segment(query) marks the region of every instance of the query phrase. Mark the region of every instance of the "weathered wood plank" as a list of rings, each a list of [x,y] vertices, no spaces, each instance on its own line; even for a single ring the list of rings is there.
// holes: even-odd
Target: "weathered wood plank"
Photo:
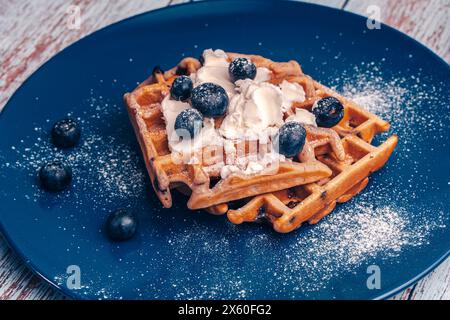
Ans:
[[[82,37],[104,26],[132,15],[167,5],[187,2],[187,0],[76,0],[72,3],[80,6],[82,22],[79,29],[71,29],[67,26],[69,3],[64,0],[36,0],[30,1],[4,0],[0,9],[0,110],[18,86],[44,62],[65,47]],[[450,0],[349,0],[345,9],[365,15],[369,4],[379,5],[382,13],[381,20],[411,35],[429,46],[448,61],[450,53],[450,39],[449,12]],[[0,237],[0,299],[60,299],[65,297],[30,272],[19,259],[6,245],[4,240]],[[395,299],[450,299],[450,259],[415,286],[415,290],[409,289],[396,296]],[[339,8],[345,4],[346,0],[306,0],[308,1]]]
[[[337,8],[342,8],[345,2],[345,0],[292,0],[295,1],[299,1],[303,2],[319,4],[322,5]],[[171,2],[170,0],[170,5],[178,4],[183,3],[190,2],[190,0],[172,0]],[[203,0],[192,0],[196,2]]]
[[[439,266],[431,273],[424,278],[411,288],[409,288],[391,299],[396,300],[450,300],[450,259],[448,259]]]

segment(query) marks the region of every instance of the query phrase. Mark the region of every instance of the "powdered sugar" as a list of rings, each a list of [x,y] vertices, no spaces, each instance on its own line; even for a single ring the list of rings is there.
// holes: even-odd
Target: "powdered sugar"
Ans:
[[[221,266],[213,272],[221,273],[206,281],[201,275],[196,280],[201,283],[208,283],[209,287],[196,291],[189,285],[189,292],[177,291],[177,298],[215,298],[224,296],[235,298],[258,298],[262,278],[264,290],[271,293],[271,298],[296,298],[300,292],[307,297],[313,292],[317,293],[324,289],[330,289],[330,285],[348,273],[365,273],[366,267],[375,262],[379,265],[386,264],[396,265],[405,250],[428,246],[432,235],[446,228],[449,217],[445,210],[443,196],[440,192],[442,186],[428,176],[429,169],[423,163],[427,139],[438,140],[445,145],[447,115],[437,119],[436,113],[442,93],[441,88],[430,85],[428,79],[421,77],[420,73],[412,77],[385,77],[376,63],[357,65],[330,84],[347,97],[391,123],[391,131],[378,137],[375,142],[383,141],[389,134],[398,133],[400,142],[392,158],[384,169],[370,178],[369,186],[349,203],[340,205],[316,226],[304,226],[299,230],[281,237],[273,234],[264,226],[249,227],[228,225],[226,232],[219,234],[203,224],[180,233],[171,234],[167,242],[177,252],[183,252],[182,261],[187,263],[194,256],[208,255],[208,265],[198,267],[211,268],[210,264]],[[436,194],[435,202],[423,201],[423,194]],[[256,277],[239,277],[253,269]],[[183,273],[183,264],[171,267]],[[419,110],[418,105],[427,106]]]

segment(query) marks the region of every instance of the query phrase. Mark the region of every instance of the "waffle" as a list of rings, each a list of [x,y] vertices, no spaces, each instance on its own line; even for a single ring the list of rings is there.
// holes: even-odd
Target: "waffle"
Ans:
[[[170,207],[172,203],[171,189],[176,188],[190,196],[187,204],[189,209],[204,209],[213,214],[226,214],[231,222],[237,224],[259,220],[263,217],[272,223],[276,231],[285,233],[294,230],[304,222],[315,223],[332,211],[336,203],[348,201],[367,185],[369,174],[381,168],[390,156],[397,142],[396,136],[392,136],[377,148],[370,144],[374,136],[389,129],[389,124],[305,75],[297,61],[275,62],[260,56],[227,53],[230,61],[237,57],[245,57],[251,59],[257,67],[265,67],[271,71],[271,83],[278,84],[285,80],[298,83],[304,88],[306,101],[302,103],[294,103],[293,108],[286,113],[285,118],[295,112],[295,108],[311,109],[315,101],[327,96],[334,96],[340,100],[344,106],[344,118],[333,130],[306,126],[307,138],[303,150],[294,161],[281,161],[277,167],[255,175],[234,174],[222,180],[216,168],[215,154],[208,153],[201,158],[206,160],[201,163],[187,164],[176,159],[169,149],[165,124],[160,105],[164,97],[169,93],[172,82],[178,75],[195,73],[201,66],[200,62],[193,58],[185,58],[176,67],[164,72],[155,67],[151,77],[146,80],[132,92],[125,95],[125,100],[129,114],[144,156],[147,169],[155,191],[164,207]],[[251,152],[244,145],[242,149],[246,153]],[[216,119],[216,126],[220,125],[221,119]],[[226,159],[227,155],[222,155]]]

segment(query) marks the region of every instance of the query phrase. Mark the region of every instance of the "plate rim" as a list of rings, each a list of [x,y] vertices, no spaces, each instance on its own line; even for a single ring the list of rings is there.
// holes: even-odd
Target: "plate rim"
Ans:
[[[200,0],[166,6],[136,14],[105,26],[84,36],[57,52],[30,74],[10,96],[0,113],[0,122],[6,109],[11,103],[18,92],[30,81],[55,58],[79,43],[79,42],[96,35],[96,34],[121,25],[145,15],[151,15],[166,10],[174,10],[180,7],[189,6],[196,6],[207,5],[204,3],[213,2],[231,3],[238,4],[244,2],[257,4],[259,0]],[[93,300],[92,296],[80,294],[77,290],[70,290],[63,285],[59,285],[55,281],[50,279],[29,259],[24,254],[12,239],[12,238],[0,219],[0,237],[3,237],[7,244],[20,259],[22,263],[26,265],[31,272],[60,293],[69,298],[83,300]],[[440,265],[450,256],[450,247],[446,252],[433,263],[417,275],[405,283],[387,292],[373,298],[373,300],[382,300],[390,298],[418,282]],[[447,70],[450,71],[450,64],[430,48],[402,31],[388,25],[380,21],[382,28],[385,28],[402,37],[405,37],[415,45],[420,47],[432,55],[434,59],[447,66]],[[265,3],[288,3],[300,6],[305,6],[320,7],[327,10],[338,12],[343,15],[355,16],[359,19],[368,19],[365,16],[338,8],[330,7],[325,5],[305,2],[297,0],[265,0]],[[145,299],[154,300],[151,297]]]

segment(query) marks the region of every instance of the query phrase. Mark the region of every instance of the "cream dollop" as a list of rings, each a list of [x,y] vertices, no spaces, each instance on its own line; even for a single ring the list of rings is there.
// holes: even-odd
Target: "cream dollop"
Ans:
[[[208,146],[223,146],[223,150],[227,154],[226,161],[215,165],[219,170],[222,178],[224,179],[236,173],[249,175],[259,173],[269,166],[278,161],[290,161],[273,150],[268,150],[266,153],[241,157],[237,157],[235,142],[241,140],[257,141],[260,145],[264,144],[269,145],[272,138],[283,124],[283,113],[290,109],[293,103],[305,101],[305,93],[301,85],[284,81],[278,85],[274,85],[268,82],[271,78],[271,71],[266,68],[257,68],[257,73],[255,79],[238,80],[234,84],[230,78],[228,70],[229,64],[227,54],[222,50],[206,49],[203,54],[204,62],[201,68],[190,76],[194,83],[194,87],[206,82],[211,82],[223,87],[229,96],[230,101],[227,113],[218,129],[215,128],[215,120],[211,118],[204,118],[202,129],[197,136],[191,139],[183,139],[179,137],[174,128],[176,118],[181,111],[191,107],[189,103],[173,100],[167,95],[160,104],[165,121],[170,151],[186,155],[192,154]],[[288,117],[286,121],[297,121],[305,124],[316,125],[314,115],[306,110],[296,109],[295,114]],[[189,163],[197,161],[193,156]]]
[[[280,88],[266,82],[262,82],[258,83],[249,79],[236,81],[237,94],[231,99],[227,115],[223,121],[219,131],[225,138],[233,139],[246,138],[250,135],[257,135],[273,126],[280,127],[283,123],[283,116],[282,109],[283,97]]]
[[[299,108],[296,108],[295,113],[287,118],[285,122],[294,121],[301,123],[306,125],[317,126],[316,121],[315,115],[307,110]]]
[[[168,144],[171,151],[185,154],[189,154],[209,145],[221,145],[223,139],[214,127],[214,119],[210,118],[204,118],[203,126],[198,135],[191,139],[183,139],[179,137],[175,130],[175,124],[176,118],[180,112],[191,107],[189,103],[175,100],[172,100],[168,94],[163,100],[161,104],[161,107],[166,124],[166,130],[168,138]]]
[[[256,154],[243,157],[236,159],[235,163],[225,165],[221,168],[220,175],[224,179],[234,174],[241,174],[248,175],[257,174],[271,167],[275,170],[274,165],[278,164],[284,161],[290,161],[282,155],[273,151],[263,154]]]

